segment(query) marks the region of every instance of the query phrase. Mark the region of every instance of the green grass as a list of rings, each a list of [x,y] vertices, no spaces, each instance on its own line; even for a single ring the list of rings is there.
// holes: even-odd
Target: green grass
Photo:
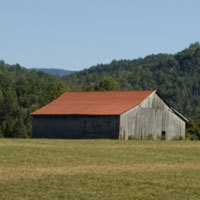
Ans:
[[[162,141],[128,141],[106,140],[54,140],[32,139],[0,139],[0,199],[5,200],[23,200],[21,199],[33,200],[42,199],[40,200],[72,199],[91,200],[104,199],[108,200],[145,199],[200,199],[200,142],[196,141],[172,141],[168,142]]]

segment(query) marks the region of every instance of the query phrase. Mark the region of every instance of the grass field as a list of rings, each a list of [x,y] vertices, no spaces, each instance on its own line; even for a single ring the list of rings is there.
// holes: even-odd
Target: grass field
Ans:
[[[106,140],[69,140],[17,139],[0,139],[0,200],[20,200],[24,199],[31,200],[43,199],[47,200],[68,199],[92,200],[103,199],[109,200],[144,199],[200,199],[200,142],[194,141],[173,141],[169,142],[161,141],[128,141]]]

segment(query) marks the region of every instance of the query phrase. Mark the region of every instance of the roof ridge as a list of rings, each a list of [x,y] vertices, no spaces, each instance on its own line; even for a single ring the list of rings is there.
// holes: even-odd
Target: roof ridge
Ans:
[[[74,93],[81,93],[96,92],[148,92],[152,91],[153,92],[157,90],[106,90],[104,91],[66,91],[65,93],[69,92]]]

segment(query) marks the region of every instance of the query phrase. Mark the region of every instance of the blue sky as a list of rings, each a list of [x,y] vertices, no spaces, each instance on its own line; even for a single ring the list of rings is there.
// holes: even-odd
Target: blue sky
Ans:
[[[109,63],[114,59],[132,59],[140,57],[144,57],[150,54],[165,53],[175,53],[182,50],[187,47],[192,43],[200,41],[200,1],[198,0],[0,0],[0,59],[10,64],[18,63],[23,66],[28,67],[38,67],[61,68],[71,70],[80,70],[101,63]]]

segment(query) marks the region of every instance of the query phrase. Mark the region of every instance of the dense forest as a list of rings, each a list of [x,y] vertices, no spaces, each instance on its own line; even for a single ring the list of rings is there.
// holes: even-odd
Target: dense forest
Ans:
[[[32,71],[22,68],[18,64],[14,65],[8,65],[1,61],[0,64],[0,137],[31,137],[32,129],[32,123],[30,113],[36,109],[46,104],[56,98],[65,91],[69,89],[66,83],[59,78],[55,76],[50,75],[43,72]]]
[[[173,55],[165,54],[152,55],[142,58],[131,60],[122,60],[118,61],[114,60],[109,64],[100,64],[65,77],[60,77],[32,70],[27,70],[21,67],[17,64],[12,66],[6,64],[2,61],[0,64],[0,134],[3,137],[31,137],[31,120],[30,113],[34,110],[46,104],[57,97],[65,91],[72,90],[80,91],[111,90],[130,90],[153,89],[158,90],[159,94],[172,106],[190,119],[187,129],[188,134],[192,138],[200,139],[200,43],[194,43],[184,50]]]

